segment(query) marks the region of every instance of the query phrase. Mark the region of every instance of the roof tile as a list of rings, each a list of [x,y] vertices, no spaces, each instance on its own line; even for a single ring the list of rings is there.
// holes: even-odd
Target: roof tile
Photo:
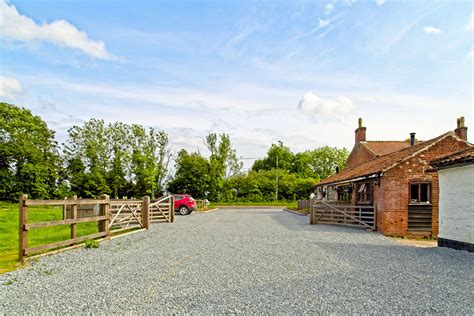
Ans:
[[[356,166],[344,169],[339,173],[322,180],[318,185],[339,182],[372,175],[389,169],[415,153],[437,142],[447,136],[450,135],[454,136],[454,132],[450,131],[430,140],[418,143],[412,146],[406,147],[394,152],[374,158]]]

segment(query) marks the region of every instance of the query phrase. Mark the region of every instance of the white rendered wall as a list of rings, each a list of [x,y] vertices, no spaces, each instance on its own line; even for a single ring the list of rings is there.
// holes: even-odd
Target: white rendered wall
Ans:
[[[471,243],[474,244],[474,164],[470,165],[439,170],[439,237],[441,238]]]

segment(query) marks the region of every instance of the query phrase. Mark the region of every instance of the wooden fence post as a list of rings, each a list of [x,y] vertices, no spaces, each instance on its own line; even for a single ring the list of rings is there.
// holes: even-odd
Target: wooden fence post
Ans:
[[[311,225],[315,224],[314,221],[314,210],[313,203],[315,199],[314,198],[309,200],[310,217],[310,223]]]
[[[26,249],[28,245],[27,240],[27,231],[24,226],[28,223],[28,206],[26,205],[27,195],[21,195],[19,198],[19,261],[23,264],[25,261],[25,249]]]
[[[110,231],[109,224],[110,220],[109,213],[110,200],[108,195],[102,195],[98,198],[101,200],[105,200],[108,202],[105,204],[100,204],[99,207],[99,215],[102,216],[107,216],[107,219],[104,220],[100,222],[100,232],[106,232],[106,236],[104,236],[108,239],[110,239]]]
[[[149,219],[150,213],[150,209],[149,211],[150,203],[150,198],[149,196],[145,196],[143,197],[141,214],[142,220],[142,224],[145,229],[149,229],[150,217]]]
[[[72,205],[71,206],[71,219],[76,220],[78,215],[77,212],[78,207],[77,204],[77,197],[78,196],[74,195],[73,200],[74,201]],[[78,224],[74,223],[70,225],[70,237],[71,239],[75,239],[77,236],[77,225]]]
[[[67,204],[66,206],[67,197],[65,197],[64,200],[65,201],[63,205],[63,220],[67,219]]]
[[[173,223],[174,221],[174,197],[175,196],[171,195],[169,197],[169,210],[170,222]]]

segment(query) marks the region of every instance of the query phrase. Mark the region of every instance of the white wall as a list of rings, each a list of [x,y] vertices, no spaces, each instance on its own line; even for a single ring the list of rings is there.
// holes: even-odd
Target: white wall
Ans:
[[[439,170],[439,237],[441,238],[471,243],[474,244],[474,164],[470,165]]]

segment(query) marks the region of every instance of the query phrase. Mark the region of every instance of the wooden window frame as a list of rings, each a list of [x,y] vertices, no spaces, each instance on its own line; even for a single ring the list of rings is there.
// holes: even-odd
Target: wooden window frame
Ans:
[[[432,183],[428,181],[417,181],[413,182],[410,182],[408,186],[409,198],[409,205],[432,205]],[[428,191],[427,193],[428,197],[428,201],[424,202],[420,202],[421,196],[421,185],[423,184],[427,184],[428,186]],[[418,187],[418,201],[413,203],[411,194],[412,192],[411,190],[413,185],[417,185]]]
[[[372,204],[374,196],[374,187],[372,182],[364,182],[356,185],[357,189],[356,191],[355,189],[356,195],[356,203],[359,204],[368,204],[366,205]]]

